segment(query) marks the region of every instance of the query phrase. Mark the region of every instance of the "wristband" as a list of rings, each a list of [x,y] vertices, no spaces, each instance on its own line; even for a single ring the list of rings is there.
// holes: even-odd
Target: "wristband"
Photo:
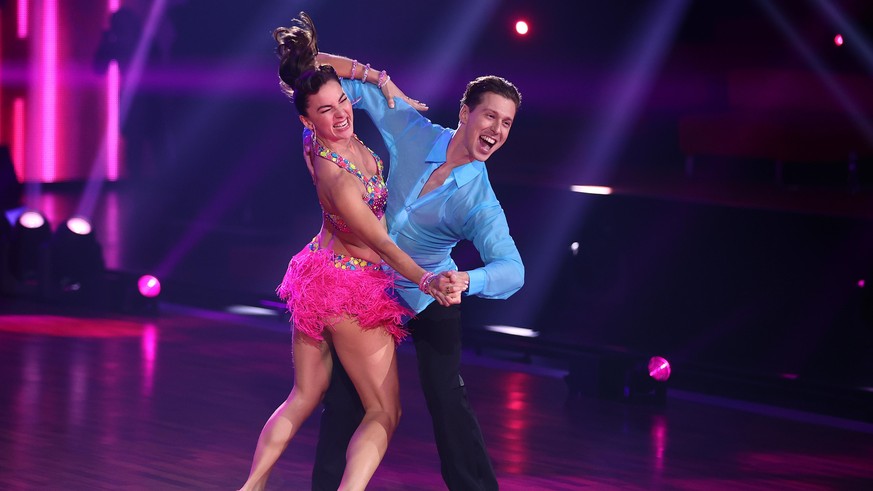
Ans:
[[[437,276],[434,272],[426,272],[425,273],[420,280],[418,285],[420,290],[424,293],[430,295],[429,288],[429,283],[433,278]]]
[[[390,79],[389,74],[388,76],[386,70],[382,70],[379,75],[377,86],[380,90]]]

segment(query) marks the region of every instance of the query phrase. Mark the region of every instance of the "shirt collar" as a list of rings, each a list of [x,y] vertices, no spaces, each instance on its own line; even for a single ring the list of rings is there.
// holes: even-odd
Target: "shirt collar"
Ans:
[[[447,148],[452,138],[455,134],[456,130],[446,128],[434,143],[425,161],[426,164],[439,163],[447,161]],[[482,173],[485,165],[483,161],[474,160],[468,164],[460,165],[452,170],[452,174],[458,187],[465,185]]]

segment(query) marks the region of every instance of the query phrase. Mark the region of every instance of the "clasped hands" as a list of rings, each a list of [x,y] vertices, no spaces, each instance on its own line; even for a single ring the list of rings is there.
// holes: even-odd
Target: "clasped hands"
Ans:
[[[457,271],[443,271],[431,279],[428,286],[430,295],[434,297],[440,305],[445,306],[460,304],[462,292],[466,291],[469,285],[469,274]]]

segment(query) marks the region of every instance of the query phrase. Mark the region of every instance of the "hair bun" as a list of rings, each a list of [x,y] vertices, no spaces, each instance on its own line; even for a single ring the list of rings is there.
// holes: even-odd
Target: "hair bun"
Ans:
[[[304,12],[300,12],[292,22],[292,27],[278,27],[273,32],[273,36],[278,45],[276,50],[280,60],[279,74],[284,90],[286,86],[291,89],[296,89],[296,81],[303,73],[316,68],[316,57],[318,53],[316,31],[311,18]]]

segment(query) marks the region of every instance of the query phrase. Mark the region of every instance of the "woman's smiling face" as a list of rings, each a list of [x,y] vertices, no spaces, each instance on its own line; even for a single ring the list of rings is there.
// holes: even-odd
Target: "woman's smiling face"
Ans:
[[[300,118],[304,125],[315,128],[318,138],[328,141],[334,141],[347,140],[352,137],[354,132],[352,107],[351,103],[338,82],[331,80],[323,85],[318,92],[309,96],[306,116],[301,115]]]

